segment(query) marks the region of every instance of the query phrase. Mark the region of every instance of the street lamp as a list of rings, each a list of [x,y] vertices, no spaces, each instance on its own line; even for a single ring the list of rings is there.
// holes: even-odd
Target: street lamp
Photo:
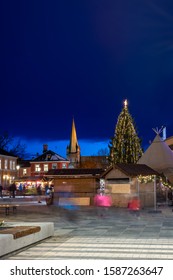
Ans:
[[[16,166],[17,172],[17,177],[19,177],[19,173],[20,165],[18,165]]]

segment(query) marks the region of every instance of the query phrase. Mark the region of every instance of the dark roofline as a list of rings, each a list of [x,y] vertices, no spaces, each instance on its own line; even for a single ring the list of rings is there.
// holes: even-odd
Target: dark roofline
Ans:
[[[41,162],[48,161],[44,159],[42,158],[48,154],[55,155],[56,155],[60,157],[61,158],[63,159],[61,160],[49,160],[50,162],[52,162],[50,161],[55,162],[53,161],[58,162],[56,161],[61,162],[70,162],[69,160],[58,154],[51,150],[49,150],[45,152],[35,158],[30,161],[33,162]]]
[[[49,154],[55,155],[54,154],[56,153],[50,150],[48,150],[43,153],[37,156],[36,158],[32,159],[32,161],[36,161],[41,157],[44,155]]]
[[[121,171],[128,176],[133,177],[139,176],[140,175],[144,176],[153,175],[160,176],[160,174],[156,171],[148,166],[144,164],[134,164],[122,163],[118,163],[113,166],[109,167],[102,175],[102,177],[103,177],[113,169],[117,169]]]
[[[18,157],[11,153],[1,148],[0,149],[0,155],[3,155],[13,157],[18,158]]]
[[[84,168],[80,169],[76,168],[70,168],[72,169],[68,168],[70,169],[53,169],[49,170],[46,174],[46,176],[71,176],[69,175],[73,176],[78,175],[83,176],[85,175],[100,176],[100,174],[102,174],[104,170],[99,168],[91,169],[93,168]]]

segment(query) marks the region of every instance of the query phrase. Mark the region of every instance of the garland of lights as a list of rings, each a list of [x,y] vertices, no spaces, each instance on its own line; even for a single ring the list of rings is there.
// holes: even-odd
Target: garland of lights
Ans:
[[[155,178],[155,176],[153,175],[149,175],[145,176],[139,175],[137,178],[140,183],[145,183],[146,184],[152,182],[154,182]]]
[[[139,183],[143,183],[148,184],[146,183],[154,182],[155,178],[155,175],[151,175],[145,176],[139,175],[137,178],[139,182]],[[163,177],[159,177],[159,179],[161,183],[163,186],[173,190],[173,184],[168,181],[165,176],[161,176]]]
[[[162,176],[160,179],[161,184],[166,187],[167,187],[172,190],[173,190],[173,184],[169,182],[165,176]]]

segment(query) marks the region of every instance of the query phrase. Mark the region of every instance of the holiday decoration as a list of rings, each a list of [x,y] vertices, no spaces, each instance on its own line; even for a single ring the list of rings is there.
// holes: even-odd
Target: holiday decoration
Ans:
[[[124,106],[119,116],[118,115],[118,120],[116,125],[114,137],[111,139],[109,147],[110,151],[109,160],[111,165],[118,163],[137,163],[142,154],[141,141],[136,133],[134,121],[128,110],[128,103],[126,99],[124,102]]]

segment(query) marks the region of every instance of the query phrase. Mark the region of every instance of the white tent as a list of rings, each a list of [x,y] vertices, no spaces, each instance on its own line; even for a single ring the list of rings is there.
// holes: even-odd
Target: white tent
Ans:
[[[173,182],[173,153],[172,151],[169,147],[158,134],[157,134],[155,138],[151,144],[139,160],[138,163],[141,164],[145,164],[160,173],[162,173],[167,177],[170,182]]]

